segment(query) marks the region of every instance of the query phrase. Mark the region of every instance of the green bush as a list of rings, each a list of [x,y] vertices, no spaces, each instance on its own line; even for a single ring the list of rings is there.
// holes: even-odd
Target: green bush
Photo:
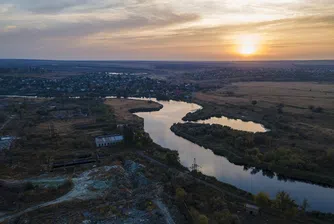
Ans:
[[[179,201],[184,201],[184,200],[186,193],[184,189],[180,187],[179,186],[176,190],[176,199]]]
[[[204,215],[202,213],[201,216],[200,214],[198,218],[199,220],[199,224],[208,224],[209,222],[208,218]]]
[[[254,196],[255,201],[258,206],[261,207],[269,207],[270,205],[270,199],[268,194],[263,192],[259,192],[258,194]]]
[[[25,182],[24,190],[27,191],[35,189],[34,188],[34,184],[33,186],[32,182],[27,182],[26,184]]]

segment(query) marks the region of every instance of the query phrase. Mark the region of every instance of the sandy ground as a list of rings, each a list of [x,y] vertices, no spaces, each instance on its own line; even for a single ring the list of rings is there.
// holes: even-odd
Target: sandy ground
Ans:
[[[160,108],[160,104],[159,104],[155,102],[151,102],[143,100],[122,99],[107,99],[105,103],[113,108],[115,112],[116,118],[116,120],[123,121],[135,121],[139,119],[138,117],[129,112],[129,110],[134,109],[141,108],[145,108],[150,109],[148,108],[153,108],[157,109]]]

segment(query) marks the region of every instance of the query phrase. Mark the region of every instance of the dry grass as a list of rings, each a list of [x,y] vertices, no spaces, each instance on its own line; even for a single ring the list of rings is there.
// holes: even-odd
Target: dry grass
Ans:
[[[37,130],[38,130],[45,133],[49,131],[49,126],[50,128],[51,123],[53,123],[55,129],[59,135],[65,135],[75,131],[74,125],[87,124],[91,124],[95,123],[95,118],[79,118],[79,119],[59,120],[53,121],[49,121],[42,123],[37,126]]]
[[[280,104],[283,105],[284,116],[287,118],[286,122],[300,128],[309,131],[326,136],[331,136],[334,132],[334,84],[323,84],[311,82],[241,82],[231,84],[220,89],[209,92],[196,94],[196,99],[202,102],[207,102],[222,107],[224,111],[231,106],[234,108],[239,108],[242,106],[250,111],[260,116],[270,116],[278,112],[276,110]],[[314,113],[309,107],[311,106],[324,108],[322,113]],[[257,105],[252,105],[253,100],[257,101]],[[313,116],[313,120],[308,118]]]
[[[298,109],[308,109],[309,106],[322,107],[326,110],[330,110],[334,109],[334,84],[305,83],[301,82],[246,82],[244,83],[235,83],[218,90],[208,93],[197,93],[196,98],[200,100],[212,102],[218,104],[250,104],[253,99],[259,102],[259,106],[267,108],[281,103],[292,112],[298,113]],[[233,91],[233,95],[229,94]]]
[[[138,117],[129,112],[129,110],[134,109],[143,108],[148,109],[152,108],[156,109],[160,108],[160,104],[156,103],[157,102],[152,102],[141,100],[120,99],[108,99],[105,103],[113,108],[115,113],[116,119],[118,121],[138,121]]]

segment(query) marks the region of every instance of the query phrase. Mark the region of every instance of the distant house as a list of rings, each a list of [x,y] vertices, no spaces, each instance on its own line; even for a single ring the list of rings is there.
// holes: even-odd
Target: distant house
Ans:
[[[108,135],[104,136],[100,136],[95,138],[95,142],[97,147],[102,147],[111,145],[124,141],[124,139],[123,135]]]
[[[0,137],[0,151],[7,149],[10,149],[12,142],[17,138],[10,136],[2,136],[4,137]]]
[[[254,205],[249,204],[245,204],[245,208],[246,212],[252,215],[258,215],[259,211],[259,207],[258,207]]]

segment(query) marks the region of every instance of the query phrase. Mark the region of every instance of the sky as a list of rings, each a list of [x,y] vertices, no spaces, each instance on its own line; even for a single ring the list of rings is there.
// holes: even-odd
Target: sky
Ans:
[[[334,59],[334,0],[55,0],[51,1],[35,0],[0,0],[0,58],[66,59],[73,60],[199,60],[213,61],[246,60],[311,60]]]

